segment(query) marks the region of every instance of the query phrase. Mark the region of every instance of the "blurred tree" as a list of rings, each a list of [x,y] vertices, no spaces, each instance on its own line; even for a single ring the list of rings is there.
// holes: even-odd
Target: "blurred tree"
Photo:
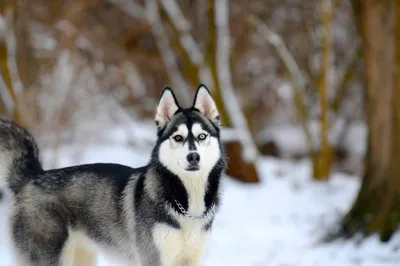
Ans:
[[[373,233],[378,233],[383,241],[389,240],[393,233],[398,227],[400,220],[400,120],[400,1],[384,0],[380,1],[370,0],[354,0],[353,2],[364,39],[364,59],[366,71],[366,100],[367,106],[366,110],[369,133],[365,172],[361,188],[352,208],[344,219],[340,234],[349,237],[361,233],[367,236]]]
[[[13,107],[12,114],[13,118],[19,123],[25,125],[26,118],[25,120],[22,108],[22,104],[20,99],[20,95],[22,91],[22,85],[19,79],[16,62],[16,42],[15,29],[17,17],[17,1],[8,0],[0,1],[0,11],[4,21],[4,35],[0,42],[0,68],[2,77],[3,77],[5,89],[11,97]],[[2,98],[3,102],[8,100],[3,97]]]
[[[321,51],[319,51],[319,69],[314,70],[308,66],[308,62],[305,64],[295,58],[294,53],[292,53],[281,36],[272,30],[269,26],[254,15],[249,15],[248,20],[266,40],[269,43],[273,46],[277,54],[290,76],[294,92],[294,104],[297,117],[306,138],[310,158],[311,158],[313,169],[313,178],[320,180],[326,180],[332,171],[335,160],[335,154],[332,141],[330,137],[331,130],[334,125],[335,120],[339,118],[339,110],[351,80],[352,80],[360,53],[357,51],[361,50],[357,44],[351,47],[354,52],[347,62],[342,75],[337,78],[337,85],[334,87],[332,75],[334,71],[335,58],[334,41],[334,20],[341,4],[341,0],[321,0],[318,5],[321,9],[321,20],[319,21],[322,34],[317,39],[321,44]],[[311,88],[317,99],[316,106],[318,106],[318,123],[319,127],[317,141],[314,141],[310,126],[313,109],[307,106],[307,102],[312,98],[306,92]],[[311,31],[305,17],[302,22],[307,31]],[[312,33],[308,32],[308,38],[312,39]]]
[[[247,180],[257,180],[254,161],[257,148],[265,143],[260,137],[268,122],[288,123],[295,128],[298,121],[307,136],[308,149],[316,165],[315,172],[322,173],[331,160],[323,160],[333,144],[327,137],[340,119],[355,115],[353,109],[343,107],[342,101],[357,84],[359,74],[356,54],[357,42],[350,38],[356,35],[348,18],[349,10],[345,3],[337,9],[321,11],[323,6],[311,2],[286,0],[266,2],[262,0],[249,1],[245,0],[230,1],[221,6],[219,1],[154,0],[53,0],[19,1],[4,0],[11,6],[16,5],[15,23],[7,23],[7,36],[15,36],[17,46],[13,49],[13,38],[8,38],[3,47],[8,49],[9,60],[2,64],[2,77],[5,82],[12,83],[6,91],[0,90],[3,109],[12,116],[15,105],[8,103],[14,91],[19,98],[17,112],[22,112],[37,129],[54,133],[55,143],[59,143],[73,137],[78,139],[77,132],[82,131],[82,120],[106,113],[119,123],[123,120],[152,117],[161,88],[169,84],[177,90],[178,99],[190,105],[191,91],[201,82],[208,85],[216,97],[224,125],[233,131],[235,138],[226,142],[230,155],[230,174]],[[294,91],[294,101],[286,94],[288,72],[278,57],[273,57],[274,49],[266,49],[249,24],[244,22],[248,14],[253,14],[277,31],[295,63],[304,81],[300,89]],[[311,124],[318,120],[324,122],[318,124],[324,138],[317,137]],[[121,111],[117,113],[106,112],[105,105],[118,106]],[[320,116],[319,102],[323,102],[324,110],[328,105],[329,111]],[[324,35],[331,27],[341,34],[339,39],[333,31]],[[316,139],[322,139],[321,151],[316,146]],[[228,12],[219,12],[217,6],[223,7]],[[306,147],[299,156],[307,156]],[[328,58],[327,64],[322,65],[322,58]],[[296,77],[292,77],[293,83],[297,85]],[[358,99],[357,93],[353,93],[353,98]],[[10,67],[10,76],[5,75]]]
[[[332,37],[333,25],[333,21],[336,7],[333,0],[321,0],[322,13],[322,26],[323,30],[322,45],[323,54],[322,55],[322,64],[319,81],[318,88],[320,111],[320,150],[319,154],[313,156],[313,177],[320,180],[328,178],[331,172],[334,160],[333,156],[334,156],[332,145],[329,139],[330,124],[328,118],[330,109],[328,95],[331,88],[330,76],[332,67],[333,47]]]
[[[260,179],[256,166],[258,151],[249,128],[248,123],[240,105],[233,87],[231,76],[231,55],[229,23],[229,7],[228,0],[208,0],[209,4],[208,9],[210,28],[209,40],[207,56],[214,83],[215,99],[220,110],[221,110],[222,120],[226,127],[236,129],[237,135],[236,140],[226,143],[226,147],[229,159],[227,173],[231,176],[245,182],[258,182]]]

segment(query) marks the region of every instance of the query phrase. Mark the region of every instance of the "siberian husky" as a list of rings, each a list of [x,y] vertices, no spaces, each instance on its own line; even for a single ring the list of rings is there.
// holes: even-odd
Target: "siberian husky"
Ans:
[[[47,266],[68,265],[68,243],[72,243],[78,238],[84,238],[87,244],[116,259],[124,265],[161,266],[184,265],[196,266],[202,263],[215,214],[219,210],[220,199],[219,190],[221,177],[226,167],[226,158],[220,139],[220,122],[217,107],[206,86],[200,85],[194,98],[193,107],[181,109],[171,88],[165,88],[158,103],[155,117],[158,137],[148,164],[140,168],[133,168],[119,164],[101,163],[81,165],[58,169],[44,170],[41,166],[37,144],[29,132],[12,121],[4,119],[0,119],[0,177],[5,181],[7,190],[11,192],[13,201],[8,221],[8,234],[11,244],[16,266]]]

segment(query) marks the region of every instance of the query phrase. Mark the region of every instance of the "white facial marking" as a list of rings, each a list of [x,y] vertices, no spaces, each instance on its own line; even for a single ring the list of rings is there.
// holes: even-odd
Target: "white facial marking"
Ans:
[[[183,125],[179,125],[177,131],[174,132],[169,139],[170,147],[174,150],[182,148],[186,144],[185,141],[188,135],[189,130],[185,124],[181,124]],[[183,139],[181,141],[177,141],[174,139],[178,136],[179,136]],[[179,155],[179,153],[178,153],[174,155]]]
[[[189,213],[193,215],[202,215],[205,210],[204,196],[206,190],[206,186],[209,174],[219,159],[220,157],[220,151],[218,139],[212,136],[202,128],[201,124],[196,123],[191,127],[191,132],[196,139],[201,134],[206,134],[207,136],[205,140],[201,141],[195,141],[196,151],[200,156],[199,166],[199,170],[195,171],[188,171],[188,166],[187,155],[191,152],[189,149],[189,142],[176,142],[172,137],[160,144],[159,155],[160,162],[172,172],[180,178],[188,193],[189,201]],[[185,140],[189,134],[189,130],[186,125],[183,124],[179,126],[177,131],[172,134],[172,136],[179,134],[183,136]]]

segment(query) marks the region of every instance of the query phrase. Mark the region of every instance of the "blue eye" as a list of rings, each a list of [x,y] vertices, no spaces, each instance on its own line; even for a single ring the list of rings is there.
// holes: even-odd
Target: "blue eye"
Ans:
[[[198,138],[199,140],[203,140],[206,139],[207,135],[203,133],[199,135]]]

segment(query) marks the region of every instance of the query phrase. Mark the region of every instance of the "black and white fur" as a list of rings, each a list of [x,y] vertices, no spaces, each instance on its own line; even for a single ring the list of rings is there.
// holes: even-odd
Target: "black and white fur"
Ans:
[[[192,108],[181,109],[171,89],[166,88],[160,98],[155,117],[158,130],[158,138],[148,165],[137,169],[117,164],[89,164],[51,170],[43,170],[39,160],[39,151],[33,138],[26,130],[9,120],[0,119],[0,178],[4,179],[13,196],[8,235],[11,241],[16,265],[23,266],[61,266],[68,265],[67,246],[76,236],[83,237],[89,246],[92,246],[118,260],[125,265],[161,266],[184,265],[201,265],[214,217],[219,205],[219,189],[221,176],[226,166],[226,158],[220,141],[219,118],[215,103],[206,87],[202,85],[198,88]]]

